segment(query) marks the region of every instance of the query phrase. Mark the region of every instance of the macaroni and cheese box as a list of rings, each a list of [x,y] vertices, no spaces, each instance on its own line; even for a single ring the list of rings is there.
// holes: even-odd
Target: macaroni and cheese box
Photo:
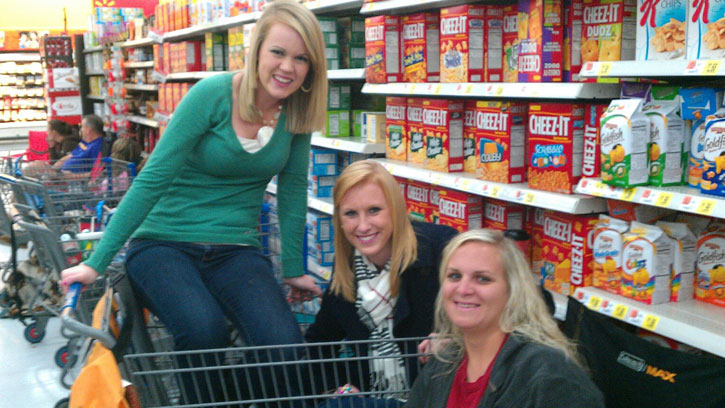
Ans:
[[[618,295],[621,287],[622,265],[623,235],[629,229],[629,223],[604,215],[599,215],[599,221],[591,236],[591,244],[594,262],[593,276],[592,281],[593,286]]]
[[[607,105],[601,104],[590,104],[585,105],[584,128],[584,142],[582,162],[582,177],[599,177],[601,168],[600,139],[600,119],[602,115],[607,109]]]
[[[430,184],[418,181],[410,180],[408,181],[406,193],[406,201],[408,212],[413,219],[424,222],[432,218],[429,199]]]
[[[642,112],[643,99],[616,99],[611,102],[600,123],[601,169],[601,178],[604,183],[625,188],[648,184],[648,145],[650,137],[650,122]]]
[[[677,223],[660,221],[655,225],[661,228],[669,237],[673,243],[673,264],[670,279],[670,288],[671,290],[670,301],[677,302],[693,299],[694,295],[694,278],[696,266],[697,246],[697,240],[695,236],[685,223]]]
[[[431,184],[429,193],[430,215],[430,219],[427,220],[428,222],[436,224],[440,224],[440,217],[439,200],[441,188]]]
[[[412,163],[423,165],[426,157],[425,140],[423,129],[422,117],[423,109],[423,98],[408,98],[406,111],[407,119],[406,126],[407,130],[406,132],[408,141],[407,156],[407,160]]]
[[[702,145],[703,149],[702,154],[703,158],[702,165],[703,170],[700,185],[700,192],[720,196],[725,196],[725,112],[721,111],[707,118],[705,125],[705,131]]]
[[[582,63],[597,61],[608,61],[631,60],[635,59],[636,5],[637,0],[584,0],[581,48],[581,59]],[[598,79],[593,78],[586,81],[593,82]]]
[[[518,14],[519,50],[517,67],[518,71],[518,82],[561,82],[563,77],[563,57],[562,53],[563,37],[563,13],[561,0],[518,0]]]
[[[723,266],[725,259],[725,225],[717,223],[709,227],[697,241],[697,269],[695,293],[695,299],[713,304],[718,306],[725,307],[725,266]]]
[[[485,77],[485,70],[484,49],[485,45],[484,30],[484,17],[486,6],[482,5],[462,5],[440,9],[440,83],[483,82]]]
[[[490,181],[505,183],[516,183],[524,181],[525,163],[526,119],[527,105],[522,103],[501,102],[493,101],[477,101],[476,106],[476,148],[478,155],[476,174],[477,178]]]
[[[518,82],[518,60],[519,46],[518,21],[518,5],[504,5],[502,33],[502,82]]]
[[[587,241],[599,218],[592,216],[579,216],[551,211],[547,211],[544,216],[543,243],[543,259],[542,276],[544,288],[566,295],[572,295],[577,287],[592,286],[593,253]]]
[[[426,156],[424,165],[427,169],[444,172],[463,172],[463,102],[443,99],[428,99],[423,101],[423,128],[425,136]]]
[[[688,1],[663,1],[637,0],[636,53],[636,60],[669,60],[684,59],[686,54],[685,43],[686,39],[687,9]]]
[[[564,0],[564,30],[563,34],[564,38],[563,59],[563,80],[566,82],[577,82],[579,79],[579,73],[581,69],[581,40],[583,13],[583,0]]]
[[[388,83],[399,82],[403,81],[402,63],[401,59],[402,53],[399,16],[377,16],[371,17],[365,19],[366,83]]]
[[[623,265],[622,276],[621,295],[648,304],[656,304],[668,302],[670,298],[670,275],[673,259],[672,242],[660,227],[636,222],[631,222],[630,231],[624,234],[624,243],[622,255]]]
[[[439,13],[418,13],[412,15],[402,16],[403,66],[404,71],[403,82],[439,82],[440,78],[439,17]]]
[[[486,199],[483,204],[484,206],[484,216],[483,227],[500,231],[511,230],[520,230],[524,228],[523,224],[525,211],[526,211],[524,206],[504,201],[493,199]]]
[[[687,38],[686,44],[687,50],[686,58],[689,60],[700,59],[720,59],[725,58],[725,2],[721,2],[702,0],[704,1],[687,1],[687,29],[686,27]]]
[[[477,100],[464,100],[464,123],[463,127],[464,139],[463,155],[464,159],[464,172],[475,174],[476,172],[478,157],[476,139],[477,132],[475,122]]]
[[[407,101],[405,97],[386,97],[386,158],[405,161],[408,142],[407,144],[406,123],[406,113]]]
[[[461,232],[482,227],[482,223],[483,201],[481,196],[445,188],[441,188],[438,193],[439,213],[439,224],[450,226]]]
[[[528,180],[529,187],[537,189],[560,193],[571,194],[581,175],[583,150],[583,135],[584,110],[582,105],[559,103],[533,103],[529,105],[528,127],[529,143]]]
[[[649,164],[649,184],[655,186],[669,186],[682,184],[683,172],[682,149],[683,149],[685,126],[684,122],[677,113],[679,103],[673,102],[652,102],[644,106],[643,111],[650,121]]]

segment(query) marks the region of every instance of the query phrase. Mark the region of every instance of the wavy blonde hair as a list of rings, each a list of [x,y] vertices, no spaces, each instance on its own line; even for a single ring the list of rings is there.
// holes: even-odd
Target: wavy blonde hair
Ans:
[[[278,23],[284,24],[295,30],[303,40],[310,59],[310,68],[301,86],[311,91],[305,92],[299,89],[286,99],[286,130],[292,134],[309,133],[325,128],[328,87],[324,40],[320,25],[314,14],[307,8],[292,0],[275,0],[267,4],[264,11],[256,24],[250,47],[249,55],[239,90],[239,113],[242,119],[249,122],[258,122],[262,120],[262,115],[258,108],[254,96],[258,85],[258,60],[261,46],[266,38],[271,27]]]
[[[393,176],[380,164],[372,160],[363,160],[351,164],[339,175],[333,190],[334,204],[334,214],[333,218],[335,255],[334,270],[330,289],[334,294],[343,296],[346,300],[354,302],[356,298],[356,288],[354,271],[350,268],[354,252],[354,248],[345,237],[341,223],[340,203],[342,199],[350,189],[361,184],[370,182],[378,185],[382,190],[389,208],[392,221],[392,252],[390,262],[390,284],[392,296],[397,296],[400,288],[400,274],[417,259],[417,239],[408,215],[405,200],[399,185]]]
[[[434,354],[443,361],[460,361],[464,353],[463,334],[451,321],[443,306],[442,291],[448,265],[455,252],[463,245],[471,242],[487,244],[497,249],[503,264],[504,274],[508,289],[508,298],[499,320],[499,327],[506,333],[516,332],[532,342],[545,345],[560,351],[569,359],[582,366],[581,360],[574,346],[560,330],[548,310],[536,284],[528,263],[517,246],[500,231],[477,229],[465,232],[453,238],[444,249],[439,274],[441,289],[438,294],[435,307],[435,330],[438,335],[434,342]]]

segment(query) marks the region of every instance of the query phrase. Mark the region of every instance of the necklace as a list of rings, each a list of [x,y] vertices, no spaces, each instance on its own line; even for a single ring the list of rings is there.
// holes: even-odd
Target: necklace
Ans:
[[[268,143],[274,133],[274,129],[281,114],[282,106],[281,104],[277,106],[277,110],[273,116],[273,118],[269,120],[262,119],[262,127],[258,130],[257,135],[257,140],[260,146],[263,147]]]

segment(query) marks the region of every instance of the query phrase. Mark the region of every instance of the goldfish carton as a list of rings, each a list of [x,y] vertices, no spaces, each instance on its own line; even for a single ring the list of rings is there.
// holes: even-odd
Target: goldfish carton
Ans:
[[[707,118],[703,143],[703,160],[702,165],[703,171],[700,183],[700,192],[720,196],[725,196],[725,111],[721,114],[717,114]]]
[[[723,99],[723,90],[706,87],[699,87],[695,88],[682,88],[679,93],[681,98],[681,112],[683,120],[691,120],[690,131],[685,141],[686,147],[689,144],[688,154],[684,154],[685,160],[687,164],[687,172],[685,180],[690,187],[699,188],[703,170],[703,159],[705,127],[708,116],[715,114],[721,108]]]
[[[718,223],[709,227],[698,240],[697,245],[697,269],[695,293],[695,299],[713,304],[725,308],[725,225]]]
[[[464,139],[464,144],[463,148],[464,152],[464,172],[475,174],[476,172],[478,157],[478,151],[476,141],[477,132],[475,122],[477,100],[464,100],[464,123],[463,127]]]
[[[463,172],[463,101],[428,99],[423,101],[423,129],[425,136],[426,156],[424,164],[427,169],[444,172]]]
[[[594,266],[592,283],[596,287],[615,294],[619,294],[621,285],[622,266],[623,235],[629,228],[629,223],[604,215],[600,215],[598,223],[591,236],[591,244],[594,261]]]
[[[418,13],[402,17],[403,58],[403,82],[439,82],[440,76],[439,22],[439,13]]]
[[[365,19],[365,61],[366,83],[387,83],[402,82],[403,78],[402,63],[402,53],[400,29],[400,20],[398,16],[376,16]]]
[[[562,53],[563,35],[563,13],[561,0],[518,0],[518,25],[519,50],[517,66],[518,72],[518,82],[561,82],[563,77],[563,57]]]
[[[641,112],[643,99],[622,99],[612,101],[603,116],[600,123],[601,147],[601,178],[604,183],[625,188],[648,184],[648,144],[650,136],[650,120]]]
[[[518,20],[518,7],[515,3],[514,5],[505,5],[503,11],[502,41],[503,45],[502,52],[502,76],[503,82],[518,82],[518,63],[519,45]]]
[[[689,1],[663,1],[637,0],[636,55],[636,60],[676,60],[685,58],[686,48],[687,9]]]
[[[494,199],[486,199],[484,202],[484,218],[483,227],[500,231],[511,230],[519,230],[523,229],[523,222],[525,211],[524,206],[508,202]]]
[[[675,102],[650,102],[643,107],[643,112],[650,121],[649,164],[649,184],[655,186],[664,186],[681,185],[683,174],[682,152],[684,140],[685,125],[683,119],[676,113],[680,106]]]
[[[577,287],[591,286],[593,267],[592,251],[588,244],[588,238],[597,222],[598,218],[591,216],[581,216],[549,211],[544,214],[543,243],[542,253],[543,257],[542,277],[544,288],[566,295],[572,295]]]
[[[481,228],[482,224],[483,201],[481,196],[450,189],[441,188],[438,193],[439,212],[441,225],[447,225],[456,229],[460,232],[464,232],[468,230]]]
[[[687,36],[686,46],[687,50],[686,58],[689,60],[702,59],[720,59],[725,58],[725,2],[702,0],[704,1],[688,1],[687,4],[688,9],[687,14],[688,15],[686,32]]]
[[[430,185],[421,181],[410,180],[407,185],[406,198],[408,212],[412,219],[424,222],[431,218],[431,211],[429,199]]]
[[[600,137],[600,118],[607,109],[607,105],[601,104],[590,104],[585,106],[584,131],[584,140],[582,164],[582,168],[581,172],[583,177],[599,177],[601,168]]]
[[[476,175],[479,179],[503,183],[516,183],[524,181],[525,164],[524,149],[526,138],[526,119],[527,105],[520,103],[489,101],[477,101],[475,115],[476,135],[476,149],[479,155],[477,162]]]
[[[697,252],[697,240],[695,236],[685,223],[679,223],[660,221],[655,225],[663,229],[673,243],[673,265],[670,277],[670,288],[671,292],[670,299],[671,302],[679,302],[693,299],[694,295],[694,278],[696,266],[695,267]]]
[[[673,250],[671,241],[661,228],[637,222],[631,222],[630,231],[624,235],[624,245],[622,255],[623,266],[622,275],[621,295],[648,304],[656,304],[668,302],[670,298],[670,273],[673,261]]]
[[[408,98],[406,112],[407,120],[406,124],[408,144],[407,153],[407,158],[408,162],[420,165],[424,165],[426,151],[422,120],[423,102],[423,98]]]
[[[408,136],[406,133],[406,115],[407,101],[405,97],[386,97],[386,136],[387,140],[386,147],[386,158],[405,161],[407,156]]]

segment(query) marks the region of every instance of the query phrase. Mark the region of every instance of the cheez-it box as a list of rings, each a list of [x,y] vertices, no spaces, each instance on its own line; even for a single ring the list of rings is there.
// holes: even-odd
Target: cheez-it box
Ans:
[[[579,73],[581,69],[581,36],[583,13],[583,5],[582,0],[564,0],[564,38],[563,61],[563,73],[565,82],[575,82],[579,80]]]
[[[403,78],[402,63],[402,53],[399,16],[378,16],[365,19],[365,27],[366,83],[387,83],[402,82]]]
[[[429,199],[430,185],[426,183],[418,181],[410,180],[407,185],[406,200],[408,212],[413,219],[424,222],[432,218]]]
[[[423,126],[425,137],[426,150],[425,167],[431,170],[445,172],[463,172],[463,102],[443,99],[428,99],[423,101]]]
[[[603,104],[589,104],[584,107],[585,111],[584,122],[584,134],[583,132],[584,141],[581,173],[583,177],[600,177],[601,161],[599,141],[600,135],[600,119],[609,105]]]
[[[501,82],[503,73],[502,66],[503,42],[502,44],[504,7],[497,5],[487,5],[484,20],[484,68],[485,72],[483,82]]]
[[[561,82],[563,75],[563,56],[562,52],[563,38],[563,16],[561,0],[518,0],[518,17],[519,49],[517,69],[518,68],[518,82]]]
[[[508,230],[518,230],[523,229],[524,216],[526,211],[524,206],[504,201],[493,199],[486,199],[484,202],[484,218],[483,227],[485,228],[503,231]]]
[[[485,5],[460,5],[441,9],[440,20],[440,55],[441,83],[482,82],[485,74],[484,59],[484,23]]]
[[[463,155],[464,159],[464,172],[475,174],[477,166],[478,158],[477,144],[476,141],[477,131],[475,121],[477,101],[469,99],[464,101],[464,123],[463,127],[464,139]]]
[[[430,215],[430,219],[427,220],[428,222],[436,224],[440,224],[440,218],[439,201],[441,188],[431,184],[429,193]]]
[[[518,9],[517,5],[506,5],[504,8],[502,32],[502,78],[503,82],[518,82],[518,56],[519,50],[518,15]]]
[[[483,204],[482,197],[480,196],[446,188],[441,188],[438,194],[439,221],[441,225],[451,226],[461,232],[473,229],[478,229],[482,227],[482,218]]]
[[[440,61],[439,34],[439,13],[418,13],[412,15],[402,16],[403,58],[403,82],[440,82]]]
[[[581,46],[581,59],[582,63],[598,61],[608,61],[631,60],[635,58],[635,32],[636,6],[637,0],[584,0]],[[588,80],[588,82],[597,81],[595,77]]]
[[[406,113],[407,119],[406,123],[408,144],[407,153],[407,161],[416,164],[423,165],[426,157],[425,140],[422,121],[423,103],[423,98],[408,98],[407,101]]]
[[[476,145],[479,156],[476,173],[477,178],[490,181],[505,183],[524,182],[525,162],[526,119],[527,104],[492,101],[478,101],[476,105]]]
[[[405,161],[406,160],[407,146],[406,121],[406,113],[407,101],[405,97],[386,97],[386,158]]]
[[[572,295],[577,287],[592,286],[593,260],[592,250],[588,245],[588,238],[591,232],[595,227],[599,217],[592,216],[581,216],[549,211],[544,214],[543,245],[542,251],[543,259],[542,276],[545,288],[566,295]]]

